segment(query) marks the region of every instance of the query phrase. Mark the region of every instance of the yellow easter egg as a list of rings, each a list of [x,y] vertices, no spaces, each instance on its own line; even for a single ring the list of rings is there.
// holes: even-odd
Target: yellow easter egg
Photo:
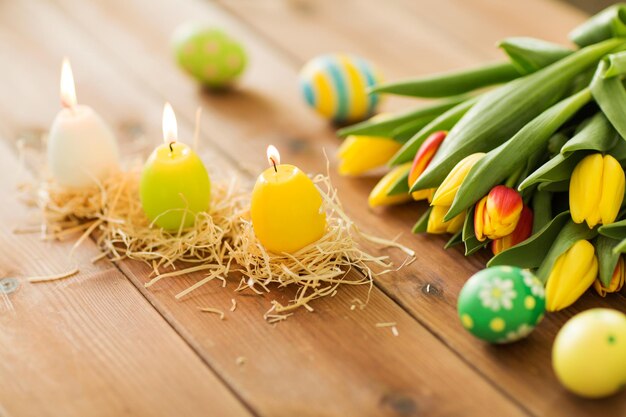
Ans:
[[[570,391],[581,396],[591,398],[599,398],[613,394],[626,385],[626,315],[616,310],[599,308],[586,311],[575,316],[567,322],[559,332],[554,342],[552,354],[553,368],[560,382]]]

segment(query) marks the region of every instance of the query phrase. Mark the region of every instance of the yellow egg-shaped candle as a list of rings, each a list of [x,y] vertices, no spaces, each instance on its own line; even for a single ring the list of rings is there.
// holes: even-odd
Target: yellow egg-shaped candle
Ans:
[[[264,171],[258,178],[253,191],[251,205],[251,216],[255,235],[267,250],[276,253],[293,253],[318,240],[324,235],[326,227],[326,217],[322,207],[323,201],[319,191],[310,179],[297,167],[287,164],[279,164],[279,156],[276,149],[272,145],[268,149],[268,158],[273,166]]]
[[[194,225],[197,213],[208,210],[210,202],[210,180],[205,167],[198,155],[189,147],[182,143],[176,142],[176,120],[171,106],[167,103],[164,110],[163,123],[164,137],[166,142],[155,149],[148,159],[143,169],[140,186],[140,195],[143,209],[147,217],[157,225],[167,230],[176,230],[181,227],[190,227]]]

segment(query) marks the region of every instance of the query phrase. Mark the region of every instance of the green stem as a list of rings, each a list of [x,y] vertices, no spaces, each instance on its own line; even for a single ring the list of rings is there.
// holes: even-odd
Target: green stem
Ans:
[[[510,188],[515,188],[516,185],[525,168],[524,166],[520,166],[514,173],[510,175],[504,185]]]
[[[388,93],[407,96],[431,98],[438,97],[445,97],[463,94],[477,89],[496,84],[504,83],[517,78],[522,75],[511,62],[501,62],[461,71],[449,72],[420,78],[385,84],[373,87],[371,92],[380,93]]]

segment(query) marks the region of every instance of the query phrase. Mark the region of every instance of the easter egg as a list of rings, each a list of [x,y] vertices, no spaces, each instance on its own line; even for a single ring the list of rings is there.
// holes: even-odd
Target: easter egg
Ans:
[[[578,314],[569,320],[558,333],[553,346],[552,355],[552,362],[554,370],[559,380],[568,390],[583,397],[598,398],[611,395],[626,385],[626,315],[616,310],[600,308],[596,308]]]
[[[516,341],[527,336],[543,318],[545,309],[545,293],[543,284],[530,272],[516,267],[506,266],[497,266],[482,270],[472,276],[466,283],[459,294],[458,305],[458,312],[462,325],[476,337],[492,343],[507,343]]]
[[[360,121],[372,115],[375,111],[380,98],[375,94],[368,94],[367,89],[380,82],[380,77],[372,65],[364,59],[353,55],[335,54],[329,54],[316,57],[307,63],[300,72],[300,86],[306,103],[325,117],[338,123]]]
[[[176,31],[173,37],[174,52],[178,63],[184,70],[202,84],[214,88],[221,88],[229,85],[244,71],[247,61],[245,52],[240,43],[233,39],[220,29],[206,27],[198,25],[185,24]]]

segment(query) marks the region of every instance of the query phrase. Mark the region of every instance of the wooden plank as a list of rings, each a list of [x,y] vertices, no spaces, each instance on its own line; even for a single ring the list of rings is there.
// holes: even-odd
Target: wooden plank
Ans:
[[[118,46],[110,51],[125,62],[133,62],[132,68],[137,80],[168,97],[188,114],[200,103],[209,109],[202,128],[222,148],[244,167],[255,167],[252,171],[258,170],[264,163],[262,156],[267,143],[271,141],[287,152],[285,159],[311,171],[322,171],[324,163],[320,148],[334,149],[337,143],[330,127],[314,116],[302,103],[298,95],[293,54],[277,52],[274,48],[277,35],[270,44],[262,39],[259,30],[242,28],[236,19],[229,18],[211,4],[190,3],[183,5],[160,4],[161,10],[147,17],[142,11],[146,6],[140,2],[133,4],[109,3],[93,7],[69,0],[63,0],[64,10],[74,15],[103,45],[113,39]],[[456,298],[465,279],[484,264],[481,258],[464,259],[458,251],[442,252],[442,238],[428,236],[412,237],[405,234],[401,241],[417,249],[420,260],[407,270],[379,279],[380,288],[400,303],[470,364],[489,377],[496,385],[536,414],[577,415],[624,410],[624,396],[618,396],[603,402],[587,402],[574,399],[559,386],[551,371],[549,350],[556,332],[570,315],[594,305],[621,307],[624,299],[615,297],[603,301],[592,295],[587,296],[575,307],[564,313],[550,315],[546,321],[527,341],[506,347],[493,347],[477,342],[461,328],[456,317]],[[176,25],[187,19],[201,19],[226,28],[245,42],[250,51],[252,65],[237,91],[225,96],[211,96],[198,93],[192,82],[176,71],[166,44],[170,33]],[[392,234],[406,232],[417,216],[415,208],[397,208],[385,211],[385,215],[379,216],[365,208],[365,197],[375,180],[371,178],[349,180],[334,178],[351,215],[374,230],[380,230]],[[289,42],[298,45],[311,34],[285,30],[282,45]],[[366,20],[362,10],[353,9],[354,17],[364,24],[386,14],[372,8]],[[532,17],[533,3],[520,4],[506,15],[509,20],[525,12]],[[559,5],[551,8],[547,2],[536,9],[547,17],[561,12]],[[279,22],[290,22],[287,17],[276,22],[277,30],[281,30]],[[434,32],[431,42],[437,42],[442,38]],[[489,33],[489,24],[483,22],[482,31]],[[366,37],[360,41],[366,45],[372,40]],[[325,45],[330,50],[336,50],[336,45]],[[555,37],[562,35],[553,27]],[[232,122],[246,119],[246,124]],[[321,28],[327,23],[318,21]],[[389,38],[390,44],[398,40]]]
[[[505,2],[490,0],[453,0],[431,1],[393,0],[386,2],[383,13],[378,5],[365,5],[357,0],[336,1],[330,0],[305,0],[295,1],[269,0],[261,2],[250,0],[215,0],[248,24],[290,56],[299,66],[318,54],[340,51],[354,53],[373,60],[388,81],[425,74],[462,68],[505,58],[496,46],[499,40],[512,36],[533,36],[554,42],[567,43],[566,34],[585,18],[583,13],[560,2],[549,1]]]
[[[462,362],[425,329],[376,288],[372,290],[370,307],[365,310],[350,311],[353,297],[367,298],[367,287],[340,291],[336,298],[315,304],[316,314],[301,313],[276,328],[268,326],[261,317],[268,306],[268,298],[238,296],[239,308],[222,322],[214,316],[198,313],[197,306],[228,308],[234,293],[214,285],[205,287],[184,303],[175,302],[171,295],[198,279],[198,275],[165,282],[154,290],[147,291],[142,287],[149,274],[142,263],[124,262],[122,266],[143,293],[221,376],[258,412],[265,415],[417,415],[480,414],[483,402],[490,401],[493,409],[502,414],[519,415],[519,409]],[[16,74],[27,72],[30,54],[36,55],[42,69],[37,83],[49,82],[56,84],[58,57],[65,52],[72,57],[77,78],[82,71],[88,72],[91,80],[99,80],[98,84],[83,81],[78,84],[79,98],[92,103],[115,126],[146,125],[146,135],[158,138],[159,115],[154,109],[161,106],[162,98],[140,91],[133,80],[125,77],[127,69],[83,35],[71,21],[45,3],[28,2],[13,5],[1,22],[0,36],[14,36],[30,46],[6,43],[7,55],[14,57]],[[42,114],[24,114],[1,108],[9,113],[16,125],[8,129],[7,137],[14,138],[19,126],[42,127]],[[398,338],[374,325],[381,321],[395,321],[401,333]],[[57,88],[40,91],[41,101],[54,103]],[[18,93],[13,84],[5,81],[0,86],[9,95]],[[180,125],[183,136],[188,137],[189,126],[181,116]],[[172,16],[168,11],[154,14],[164,19]],[[34,28],[27,22],[35,18],[42,23]],[[45,47],[35,41],[41,38],[47,39]],[[450,374],[460,383],[450,385]],[[219,128],[226,130],[229,125],[224,120]],[[275,295],[282,298],[291,296],[286,292]],[[465,389],[470,385],[476,388],[476,393]],[[175,9],[180,6],[172,3],[168,6]]]
[[[159,416],[184,415],[204,416],[207,410],[214,410],[217,415],[249,416],[247,411],[171,327],[111,263],[102,261],[92,266],[90,259],[100,253],[94,244],[86,243],[71,259],[68,255],[73,242],[44,242],[35,234],[13,234],[13,227],[27,225],[33,220],[32,211],[26,209],[18,200],[16,189],[20,168],[12,150],[4,142],[0,146],[0,191],[5,198],[0,208],[0,278],[18,281],[19,287],[12,293],[0,292],[0,377],[0,416],[35,416],[58,415],[68,416],[143,415]],[[55,274],[73,269],[74,265],[80,265],[80,274],[64,280],[46,283],[28,283],[24,277]],[[28,101],[37,97],[23,96],[21,100]]]

